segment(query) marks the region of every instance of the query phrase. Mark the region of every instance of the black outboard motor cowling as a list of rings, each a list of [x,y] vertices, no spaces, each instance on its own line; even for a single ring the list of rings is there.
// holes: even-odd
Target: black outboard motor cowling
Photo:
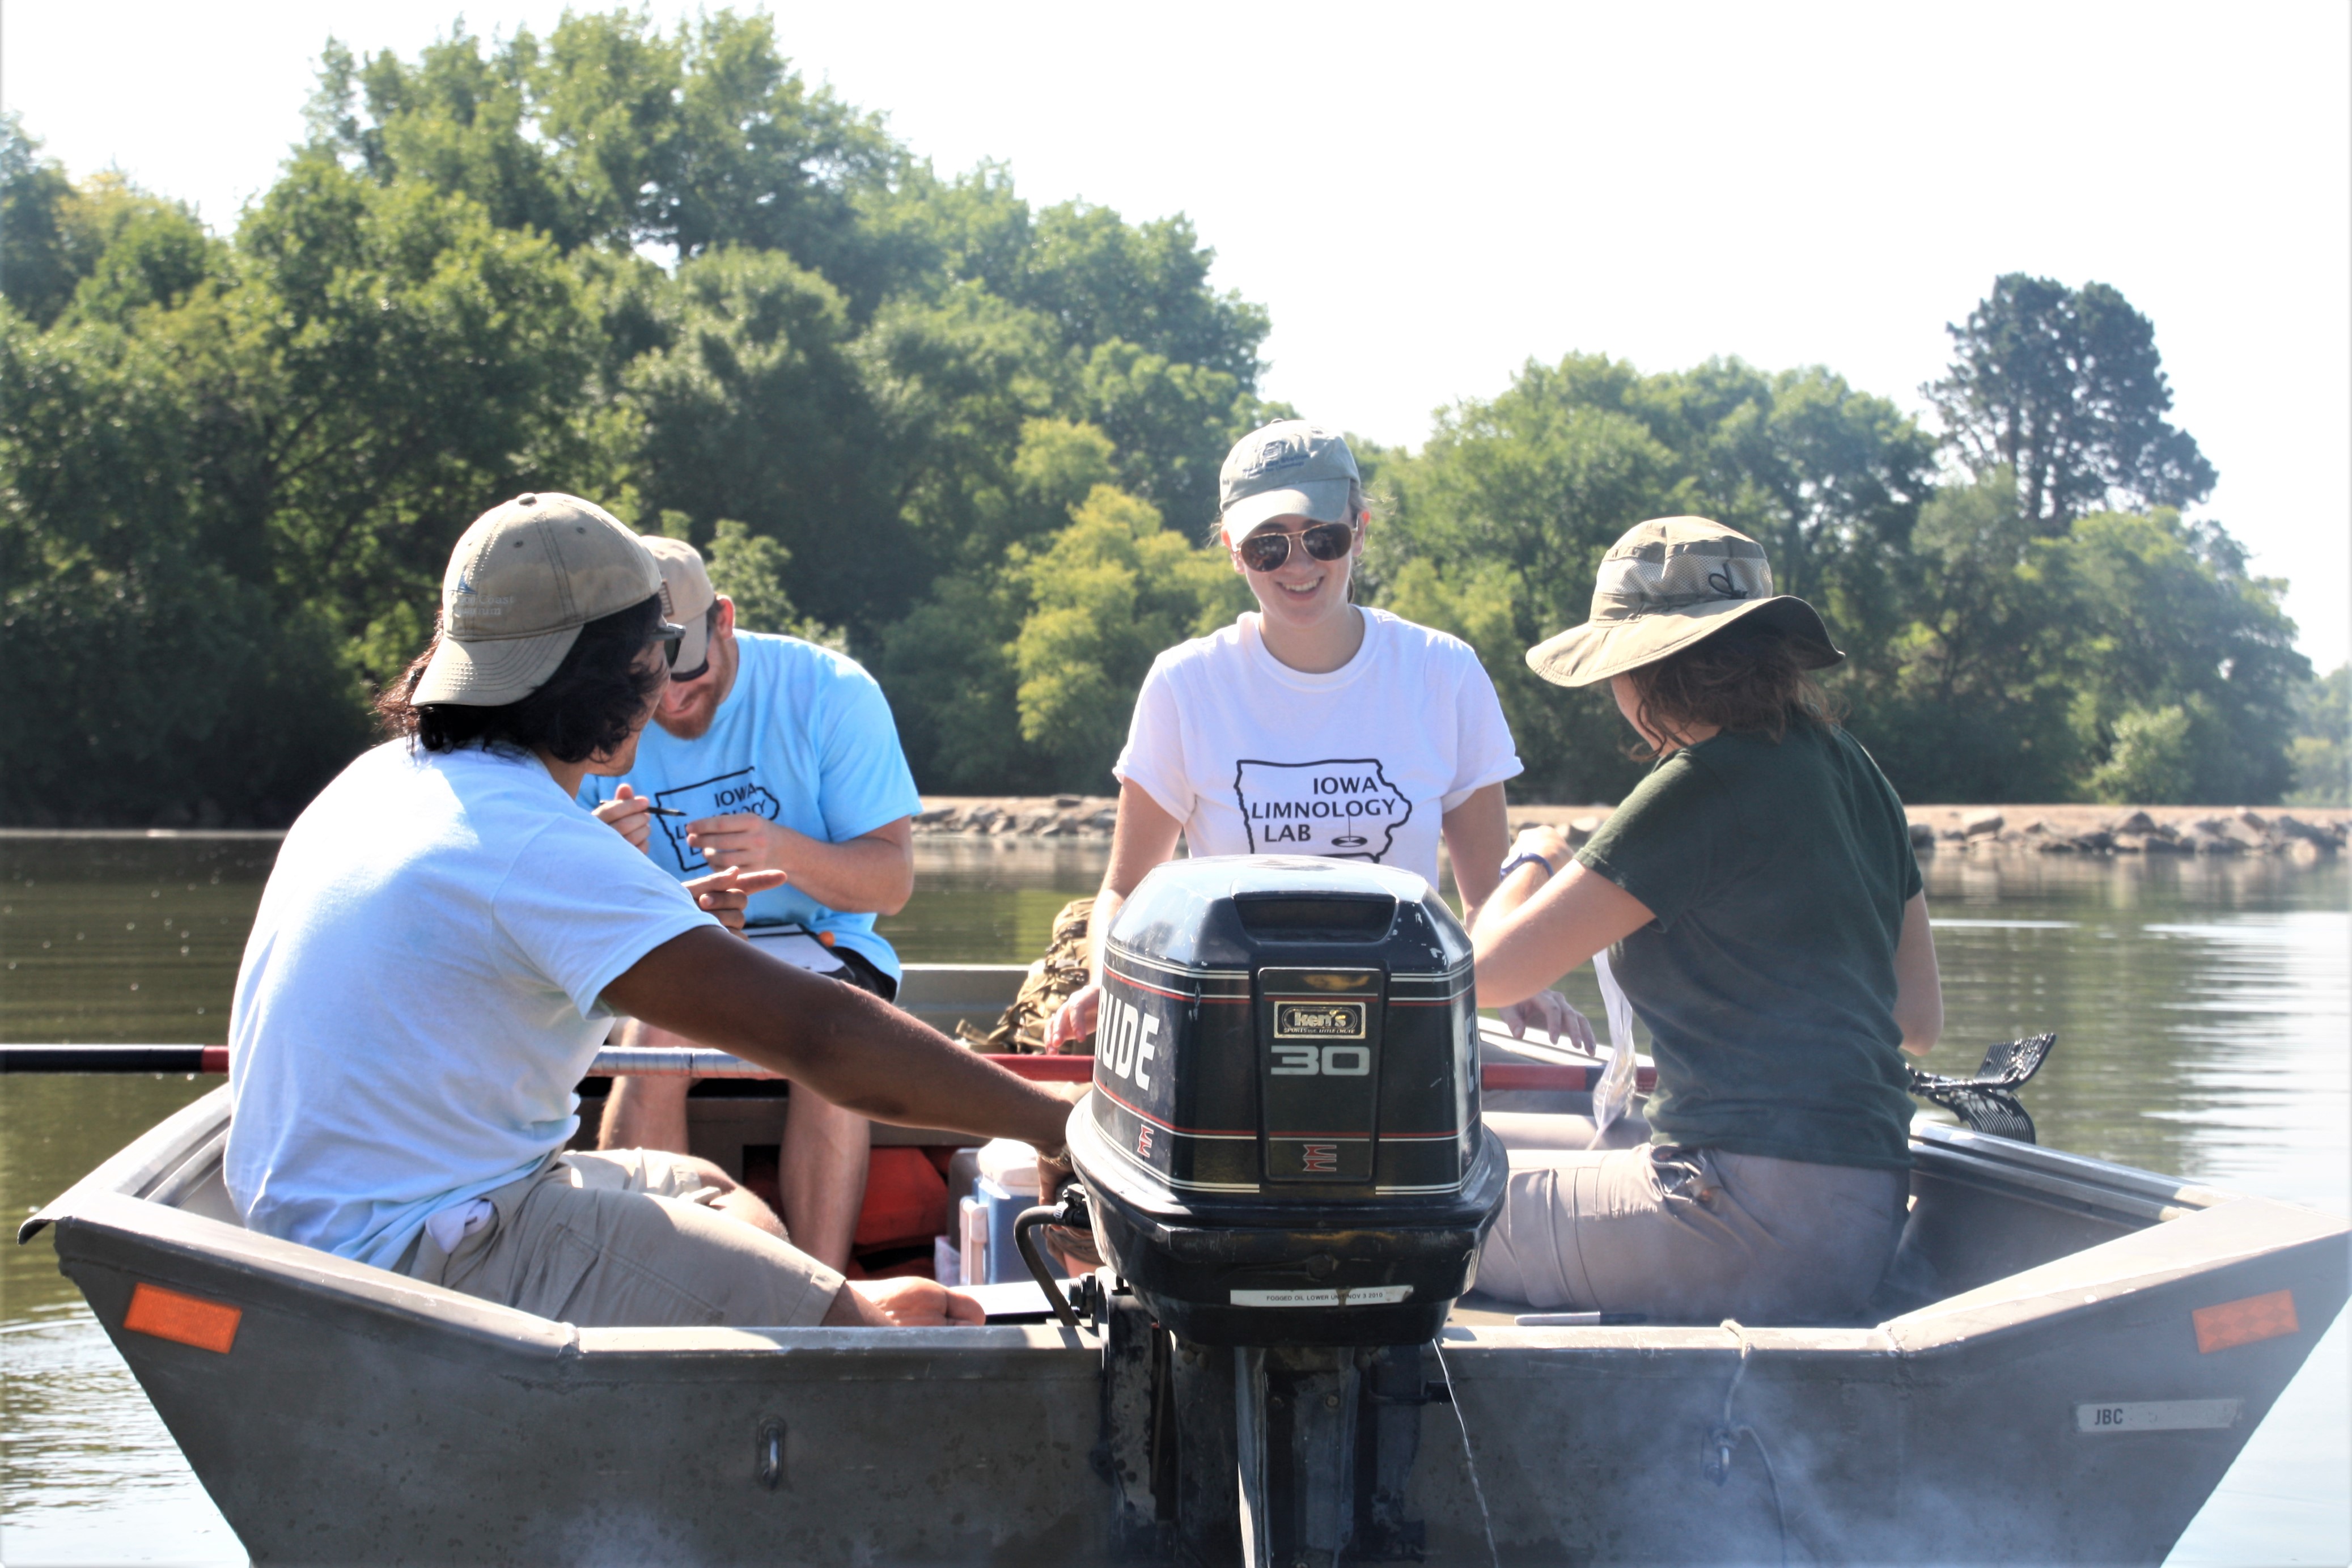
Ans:
[[[1071,1119],[1071,1147],[1106,1256],[1165,1329],[1196,1345],[1405,1345],[1429,1341],[1473,1279],[1476,1247],[1503,1198],[1507,1160],[1479,1118],[1477,1040],[1470,942],[1451,912],[1419,877],[1370,864],[1324,858],[1252,857],[1174,861],[1152,871],[1120,910],[1108,942],[1092,1093]]]

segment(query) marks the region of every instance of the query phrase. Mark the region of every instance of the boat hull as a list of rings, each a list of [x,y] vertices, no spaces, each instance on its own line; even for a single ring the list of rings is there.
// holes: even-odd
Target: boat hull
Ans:
[[[1166,1497],[1230,1494],[1230,1478],[1170,1478],[1150,1462],[1147,1356],[1120,1359],[1092,1334],[1045,1324],[928,1331],[575,1329],[242,1230],[219,1187],[225,1089],[164,1121],[26,1223],[54,1226],[58,1255],[256,1563],[1076,1563],[1163,1557],[1175,1549]],[[2344,1304],[2352,1251],[2344,1218],[1952,1129],[1921,1126],[1904,1261],[1881,1321],[1859,1327],[1515,1327],[1498,1304],[1465,1301],[1429,1360],[1404,1513],[1423,1521],[1430,1563],[2160,1563]],[[209,1348],[134,1306],[143,1286],[212,1310]]]

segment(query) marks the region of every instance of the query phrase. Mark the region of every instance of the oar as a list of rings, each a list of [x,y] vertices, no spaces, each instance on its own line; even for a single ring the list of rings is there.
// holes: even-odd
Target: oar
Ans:
[[[0,1045],[0,1073],[226,1074],[228,1066],[226,1047],[190,1045]],[[721,1051],[609,1047],[598,1053],[586,1076],[684,1076],[765,1079],[783,1076]],[[1493,1063],[1485,1067],[1481,1079],[1486,1090],[1584,1091],[1594,1087],[1603,1069],[1601,1066]],[[1092,1057],[984,1053],[986,1058],[1031,1081],[1087,1082],[1093,1075]],[[1645,1090],[1654,1084],[1654,1068],[1643,1067],[1636,1081]]]

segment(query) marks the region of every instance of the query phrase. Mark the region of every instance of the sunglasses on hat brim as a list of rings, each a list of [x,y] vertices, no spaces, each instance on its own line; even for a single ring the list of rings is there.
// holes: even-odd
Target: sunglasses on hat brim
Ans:
[[[1355,525],[1351,522],[1328,522],[1311,525],[1296,534],[1276,531],[1259,531],[1242,540],[1235,548],[1245,568],[1262,574],[1277,571],[1289,561],[1293,539],[1298,541],[1311,559],[1326,562],[1335,561],[1348,554],[1355,539]]]

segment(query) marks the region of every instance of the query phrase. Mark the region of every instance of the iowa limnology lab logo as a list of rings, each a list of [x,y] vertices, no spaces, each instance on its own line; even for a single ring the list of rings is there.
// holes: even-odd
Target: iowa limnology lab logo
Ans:
[[[1237,764],[1235,790],[1252,853],[1297,853],[1381,861],[1392,848],[1393,832],[1409,819],[1412,806],[1388,779],[1378,759],[1332,759],[1297,764],[1242,758]]]

